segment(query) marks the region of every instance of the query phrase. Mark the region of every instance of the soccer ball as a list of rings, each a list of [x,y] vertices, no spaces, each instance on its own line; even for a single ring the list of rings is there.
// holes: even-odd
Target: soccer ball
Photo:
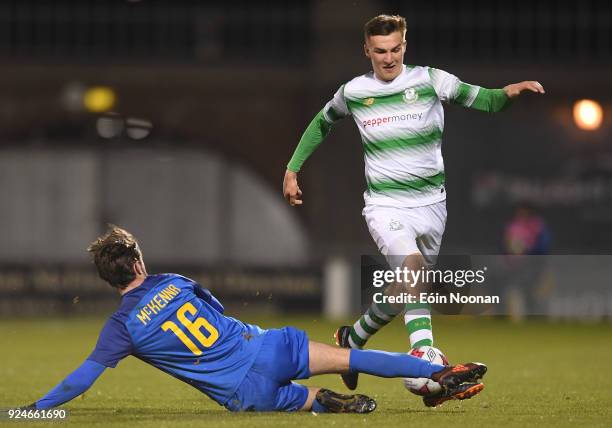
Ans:
[[[416,395],[425,396],[433,395],[441,391],[441,386],[436,382],[427,378],[403,378],[404,387]],[[446,357],[439,349],[429,346],[424,346],[410,350],[409,354],[436,364],[445,365],[449,365],[448,359]]]

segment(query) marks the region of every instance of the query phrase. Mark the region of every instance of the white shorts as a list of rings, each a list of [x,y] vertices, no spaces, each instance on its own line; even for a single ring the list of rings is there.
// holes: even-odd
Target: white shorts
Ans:
[[[422,253],[428,265],[433,266],[439,253],[447,217],[446,200],[425,206],[409,208],[400,208],[384,206],[366,206],[363,210],[363,214],[367,223],[370,233],[381,253],[386,259],[392,269],[401,267],[406,256],[411,254]]]

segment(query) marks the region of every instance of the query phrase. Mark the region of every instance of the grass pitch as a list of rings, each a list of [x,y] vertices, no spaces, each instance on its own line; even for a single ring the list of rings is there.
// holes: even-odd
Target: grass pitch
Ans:
[[[358,391],[373,396],[378,402],[378,409],[370,415],[344,415],[300,413],[232,414],[192,388],[133,358],[122,361],[116,369],[107,370],[87,393],[64,406],[71,411],[69,420],[58,424],[74,426],[129,427],[202,426],[211,427],[298,426],[302,428],[328,426],[338,427],[475,426],[612,426],[612,324],[576,324],[533,321],[516,324],[505,320],[482,318],[436,317],[434,321],[436,343],[454,363],[473,360],[486,362],[489,366],[483,393],[469,401],[445,403],[441,408],[425,408],[419,398],[406,391],[399,379],[380,379],[362,374]],[[80,364],[93,348],[104,319],[72,319],[0,320],[0,407],[5,408],[30,403],[39,398]],[[324,321],[317,317],[264,318],[245,316],[243,320],[267,327],[293,325],[308,331],[311,339],[329,343],[337,324]],[[401,352],[407,351],[407,336],[401,323],[397,319],[371,340],[368,347]],[[327,387],[339,392],[346,391],[338,376],[327,375],[311,379],[303,383]],[[2,426],[26,426],[31,424],[0,420]]]

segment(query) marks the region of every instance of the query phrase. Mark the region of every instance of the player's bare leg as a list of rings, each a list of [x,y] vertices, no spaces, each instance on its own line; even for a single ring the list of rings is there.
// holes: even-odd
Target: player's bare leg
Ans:
[[[312,376],[316,375],[337,373],[338,374],[349,373],[350,365],[350,349],[342,348],[329,345],[313,341],[309,341],[309,369]]]

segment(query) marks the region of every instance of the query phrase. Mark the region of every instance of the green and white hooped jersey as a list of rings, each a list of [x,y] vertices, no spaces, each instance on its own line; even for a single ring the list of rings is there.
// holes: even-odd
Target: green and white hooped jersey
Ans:
[[[444,123],[444,113],[441,101],[450,101],[470,107],[478,94],[480,87],[463,83],[456,76],[434,68],[418,66],[404,66],[403,72],[391,82],[385,82],[376,78],[373,72],[354,78],[339,89],[323,110],[324,119],[331,124],[344,117],[352,115],[360,132],[364,151],[367,188],[364,194],[365,204],[404,207],[415,207],[428,205],[444,200],[446,196],[444,187],[445,177],[441,148]]]

